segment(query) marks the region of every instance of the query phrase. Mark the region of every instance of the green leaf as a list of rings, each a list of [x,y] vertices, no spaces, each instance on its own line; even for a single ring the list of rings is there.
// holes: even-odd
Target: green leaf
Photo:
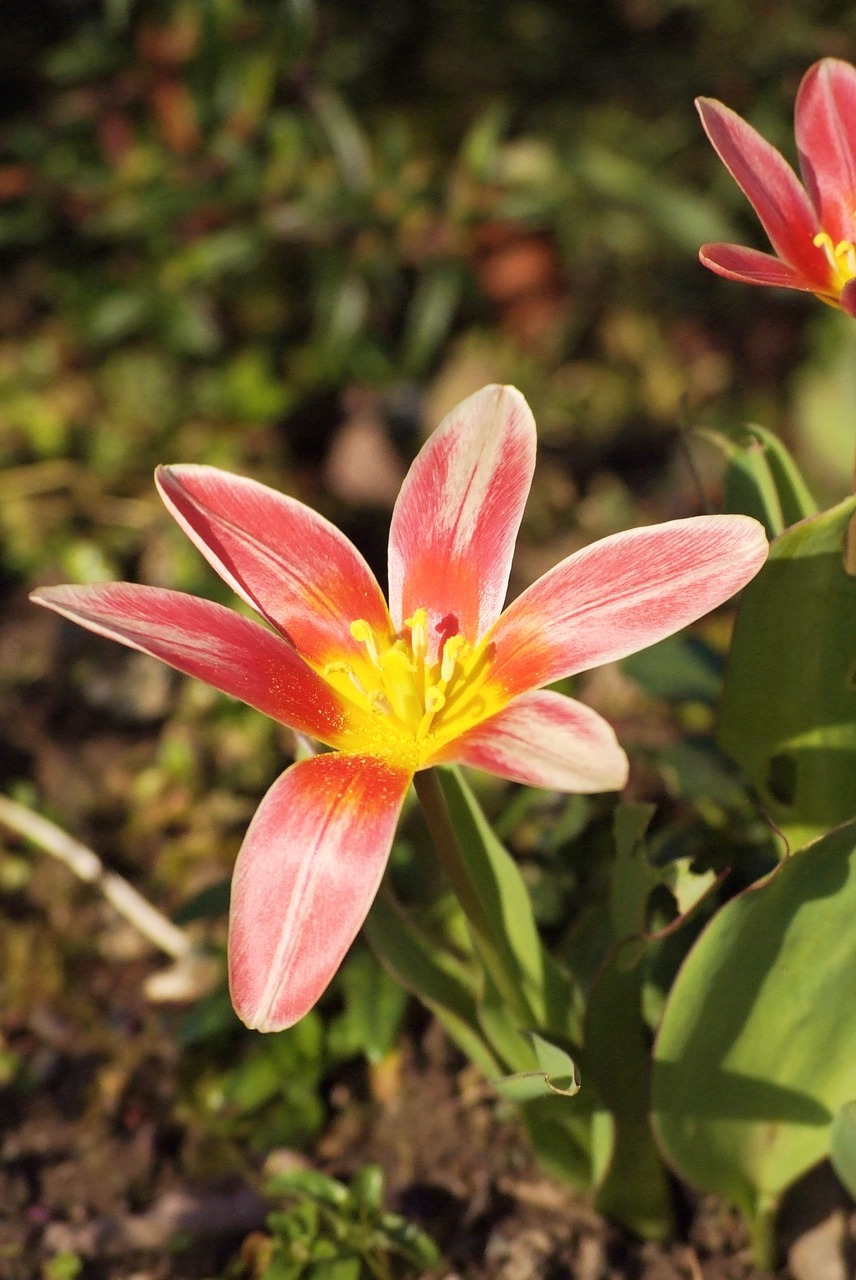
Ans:
[[[533,1049],[539,1070],[515,1073],[493,1082],[494,1086],[501,1095],[517,1102],[527,1101],[552,1094],[568,1097],[576,1096],[580,1087],[580,1076],[574,1060],[564,1048],[535,1032],[521,1033]]]
[[[360,1257],[352,1258],[337,1258],[313,1263],[308,1269],[306,1273],[307,1280],[360,1280],[363,1274],[363,1266]]]
[[[440,769],[436,771],[463,860],[473,911],[462,902],[473,932],[475,945],[509,1009],[514,1011],[520,1029],[533,1027],[576,1042],[580,1033],[571,979],[562,973],[541,944],[528,891],[518,867],[494,833],[458,769]]]
[[[611,930],[617,941],[644,932],[647,900],[651,890],[660,878],[659,873],[650,866],[644,844],[645,833],[657,806],[621,804],[616,808],[614,820],[615,855],[610,882],[609,909]]]
[[[845,572],[842,561],[846,530],[856,509],[853,496],[832,509],[794,525],[772,543],[768,564],[745,590],[735,630],[720,712],[719,744],[746,772],[771,818],[795,848],[856,814],[856,580]]]
[[[332,1208],[341,1208],[348,1204],[350,1196],[348,1189],[344,1184],[319,1172],[309,1169],[298,1169],[277,1174],[266,1183],[265,1190],[269,1197],[285,1196],[295,1198],[307,1198]]]
[[[722,680],[721,669],[723,664],[720,656],[705,646],[693,635],[683,633],[669,637],[623,660],[622,671],[642,685],[645,690],[654,697],[676,701],[694,701],[710,704],[717,703],[720,693]]]
[[[369,1164],[360,1169],[354,1176],[351,1183],[351,1195],[355,1202],[359,1203],[360,1211],[369,1214],[382,1211],[384,1188],[384,1177],[383,1170],[377,1164]]]
[[[843,1105],[833,1118],[830,1134],[830,1158],[836,1173],[851,1197],[856,1196],[856,1101],[851,1100]]]
[[[459,265],[451,263],[440,263],[423,273],[418,282],[408,309],[402,342],[400,361],[402,372],[411,377],[420,376],[435,357],[439,347],[448,335],[461,294],[462,274]]]
[[[669,995],[656,1045],[653,1085],[656,1131],[667,1158],[682,1177],[739,1205],[752,1221],[763,1253],[772,1208],[788,1185],[829,1152],[832,1115],[856,1095],[856,1009],[846,995],[856,987],[856,822],[850,822],[787,860],[769,878],[740,894],[719,911],[695,943]]]
[[[609,904],[610,929],[616,940],[591,990],[586,1016],[583,1080],[595,1088],[613,1123],[598,1182],[596,1201],[598,1208],[646,1238],[665,1238],[673,1228],[671,1200],[666,1174],[650,1128],[649,1043],[642,1012],[643,983],[648,940],[644,936],[648,896],[661,875],[649,864],[643,839],[654,812],[654,805],[624,805],[617,807],[614,826],[616,854],[612,870]]]
[[[590,1191],[593,1184],[592,1151],[592,1107],[597,1105],[591,1090],[582,1089],[572,1099],[551,1093],[520,1104],[520,1109],[532,1146],[540,1163],[550,1175],[581,1190]]]
[[[699,435],[713,444],[725,455],[727,462],[724,484],[726,511],[754,516],[763,524],[770,538],[776,537],[791,525],[816,513],[817,507],[795,462],[782,442],[775,435],[759,425],[749,424],[734,440],[717,432],[699,431]]]
[[[496,1075],[501,1068],[481,1029],[473,988],[463,965],[417,928],[400,907],[383,888],[375,901],[364,925],[364,936],[380,961],[394,978],[415,995],[440,1019],[459,1048],[488,1075]]]
[[[399,1032],[407,1001],[405,991],[379,964],[377,959],[368,950],[356,948],[350,955],[337,980],[345,993],[345,1010],[330,1026],[329,1047],[333,1054],[344,1057],[362,1053],[373,1063],[379,1062],[392,1047]]]

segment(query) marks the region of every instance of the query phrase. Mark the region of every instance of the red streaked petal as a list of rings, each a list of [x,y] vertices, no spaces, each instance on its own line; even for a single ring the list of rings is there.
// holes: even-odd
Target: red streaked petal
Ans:
[[[441,758],[466,764],[524,784],[553,790],[582,793],[602,792],[622,789],[627,782],[628,760],[611,727],[600,715],[580,702],[551,691],[523,693],[504,709],[465,734],[446,749]]]
[[[487,641],[495,647],[490,676],[512,696],[581,671],[627,656],[683,628],[730,597],[756,574],[766,560],[768,545],[762,526],[749,516],[698,516],[619,533],[601,540],[566,558],[519,596],[502,615]]]
[[[229,935],[230,989],[236,1012],[248,1026],[264,1031],[278,1030],[294,1024],[314,1005],[329,984],[363,922],[378,889],[387,862],[400,810],[412,774],[391,768],[373,757],[329,754],[293,765],[269,789],[252,821],[238,857],[233,878]]]
[[[124,583],[43,588],[29,597],[89,630],[164,661],[175,668],[245,702],[282,723],[334,746],[345,742],[359,719],[359,712],[342,703],[334,690],[307,666],[288,643],[259,624],[217,604],[175,591]]]
[[[825,288],[829,278],[828,263],[822,250],[813,244],[814,237],[820,229],[815,211],[796,174],[778,150],[737,114],[714,99],[698,98],[696,105],[709,140],[755,210],[777,254],[805,277],[811,287]]]
[[[497,618],[504,602],[516,536],[534,471],[536,431],[531,411],[521,394],[513,387],[487,386],[458,405],[432,434],[414,462],[404,482],[393,512],[389,553],[390,611],[397,631],[416,608],[424,607],[429,613],[429,631],[436,649],[438,624],[475,642]]]
[[[361,617],[382,634],[389,630],[389,618],[383,595],[370,568],[348,538],[322,516],[300,502],[255,481],[208,466],[182,465],[157,468],[156,481],[165,505],[204,556],[237,593],[290,639],[301,655],[316,665],[323,665],[332,655],[353,651],[355,644],[349,629],[351,622]]]
[[[835,242],[856,240],[856,139],[853,134],[856,117],[856,68],[841,59],[824,58],[808,69],[800,85],[795,106],[795,133],[800,165],[809,194],[816,208],[820,225]]]
[[[812,283],[786,263],[770,254],[753,249],[729,244],[715,243],[703,245],[699,251],[699,258],[704,265],[721,276],[746,283],[816,292],[821,291],[816,283]],[[827,291],[831,293],[831,287],[827,284]]]

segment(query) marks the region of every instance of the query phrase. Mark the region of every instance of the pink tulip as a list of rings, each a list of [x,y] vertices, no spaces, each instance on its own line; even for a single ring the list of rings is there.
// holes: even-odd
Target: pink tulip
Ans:
[[[213,603],[168,590],[125,584],[44,588],[32,598],[79,624],[171,664],[334,749],[290,766],[265,795],[246,835],[235,867],[229,939],[231,993],[238,1014],[249,1026],[271,1031],[293,1024],[319,999],[369,911],[385,868],[402,803],[416,771],[459,761],[517,781],[563,791],[596,792],[623,787],[628,763],[611,727],[585,704],[539,687],[645,647],[695,620],[743,586],[763,564],[768,549],[760,524],[743,516],[702,516],[613,535],[563,560],[502,612],[514,546],[534,467],[536,432],[530,409],[515,389],[490,385],[466,400],[436,430],[412,465],[393,512],[389,552],[390,605],[362,556],[333,525],[305,505],[255,482],[205,466],[160,467],[156,479],[166,506],[215,569],[264,620],[266,627]]]
[[[699,98],[696,105],[712,145],[753,206],[775,251],[774,255],[730,244],[705,244],[700,251],[701,262],[720,275],[748,283],[796,289],[815,293],[821,300],[856,316],[856,73],[854,66],[834,58],[824,58],[811,66],[801,81],[795,108],[796,143],[804,186],[781,154],[738,115],[714,99]]]

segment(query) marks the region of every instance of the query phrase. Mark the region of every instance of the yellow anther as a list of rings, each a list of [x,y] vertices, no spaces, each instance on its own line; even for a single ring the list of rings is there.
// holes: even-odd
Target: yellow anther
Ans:
[[[366,695],[373,713],[390,715],[392,709],[388,700],[381,689],[376,689]]]
[[[375,633],[369,623],[362,619],[358,619],[350,624],[350,632],[353,638],[360,643],[365,645],[369,658],[376,667],[380,668],[380,660]]]
[[[426,712],[432,715],[437,713],[446,704],[446,698],[442,691],[436,686],[432,686],[426,691],[425,700],[425,708]]]
[[[444,646],[441,663],[441,679],[445,684],[450,681],[454,673],[456,665],[470,653],[470,646],[462,635],[458,634],[449,637]]]
[[[417,694],[412,666],[408,652],[392,646],[383,654],[380,661],[382,674],[383,689],[394,714],[406,723],[410,723],[420,714],[422,709]]]
[[[428,651],[427,612],[424,608],[417,608],[410,619],[405,619],[404,625],[410,629],[411,634],[410,646],[416,662],[424,661]]]
[[[344,674],[361,695],[368,697],[370,696],[364,685],[350,665],[343,661],[335,661],[325,665],[323,669],[323,674],[326,678],[334,674]]]
[[[821,231],[814,236],[813,241],[815,247],[822,248],[834,275],[834,286],[839,290],[856,276],[856,243],[844,239],[835,244],[827,232]]]

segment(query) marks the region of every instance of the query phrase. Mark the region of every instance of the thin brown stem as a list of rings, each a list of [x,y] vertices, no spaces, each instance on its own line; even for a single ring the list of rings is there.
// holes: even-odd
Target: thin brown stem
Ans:
[[[0,824],[23,836],[64,863],[81,879],[96,886],[115,909],[158,949],[176,960],[183,960],[191,954],[192,944],[188,936],[146,900],[127,880],[115,872],[108,870],[93,851],[70,836],[51,821],[0,795]]]

